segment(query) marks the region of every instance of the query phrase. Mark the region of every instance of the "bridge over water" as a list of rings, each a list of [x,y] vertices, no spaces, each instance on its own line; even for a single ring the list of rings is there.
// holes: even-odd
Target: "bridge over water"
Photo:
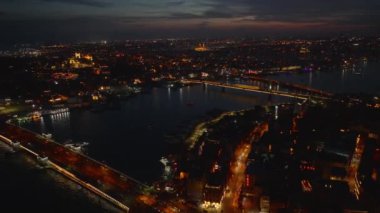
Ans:
[[[52,140],[30,131],[8,123],[0,124],[0,140],[17,150],[19,150],[35,158],[49,169],[52,169],[112,204],[121,210],[127,212],[161,212],[168,209],[178,209],[173,202],[161,200],[150,187],[129,176],[98,161],[80,153],[74,151]]]
[[[135,179],[90,157],[74,151],[54,141],[35,133],[17,126],[8,123],[0,124],[0,140],[31,155],[47,165],[52,169],[73,181],[102,198],[108,201],[123,211],[129,212],[132,206],[138,204],[137,212],[190,212],[189,207],[161,199],[154,192],[146,194],[151,188]],[[257,78],[252,78],[252,80],[263,84],[254,85],[236,84],[232,84],[213,81],[193,80],[182,80],[183,83],[194,83],[213,86],[217,87],[241,90],[279,96],[301,99],[305,100],[310,98],[323,99],[330,99],[333,95],[329,93],[299,85]]]
[[[293,98],[305,100],[311,98],[320,99],[324,100],[332,98],[333,94],[301,85],[294,84],[281,82],[270,80],[258,78],[252,78],[253,82],[256,83],[251,85],[234,83],[227,83],[215,81],[189,79],[181,80],[182,83],[191,83],[202,84],[206,86],[208,85],[217,87],[234,89],[260,93],[280,96]]]

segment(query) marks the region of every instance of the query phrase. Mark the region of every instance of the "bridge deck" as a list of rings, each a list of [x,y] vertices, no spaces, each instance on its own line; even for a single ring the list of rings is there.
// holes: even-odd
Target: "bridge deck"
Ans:
[[[257,81],[274,84],[287,87],[305,91],[312,93],[313,93],[324,96],[333,96],[333,94],[320,90],[314,88],[308,87],[304,85],[292,83],[278,81],[276,80],[269,79],[257,77],[248,77],[251,79]]]
[[[21,147],[29,153],[38,157],[48,157],[51,166],[54,169],[73,180],[75,182],[80,183],[94,193],[100,195],[107,200],[112,200],[114,204],[125,209],[126,206],[116,199],[121,199],[129,196],[133,198],[142,193],[142,189],[147,186],[128,176],[106,165],[84,155],[73,151],[56,142],[52,141],[25,129],[9,124],[4,124],[0,131],[1,135],[4,135],[4,138],[0,138],[3,141],[9,139],[14,142],[19,142]],[[104,192],[97,189],[94,185],[98,185],[106,189]],[[8,140],[4,142],[10,143]],[[67,176],[70,172],[71,175]]]
[[[230,84],[212,81],[190,80],[182,80],[183,83],[193,83],[204,84],[218,87],[235,89],[239,90],[243,90],[253,92],[261,93],[280,96],[293,98],[305,100],[309,98],[310,97],[322,99],[328,99],[330,98],[330,94],[316,93],[312,94],[311,89],[305,89],[304,91],[309,93],[311,94],[305,94],[294,92],[285,91],[277,90],[268,90],[261,88],[257,86],[241,84]],[[299,88],[299,90],[303,90],[301,89]]]

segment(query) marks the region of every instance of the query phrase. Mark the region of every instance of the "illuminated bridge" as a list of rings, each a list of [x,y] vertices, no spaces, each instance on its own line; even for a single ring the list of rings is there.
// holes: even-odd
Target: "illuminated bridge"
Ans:
[[[181,210],[169,201],[160,200],[154,191],[148,186],[130,177],[125,174],[87,156],[67,148],[62,145],[40,135],[9,123],[4,123],[0,125],[0,141],[5,143],[17,150],[21,151],[34,158],[48,169],[52,169],[96,195],[125,212],[161,212],[168,209],[176,209]]]
[[[319,96],[324,97],[332,97],[333,95],[334,94],[330,93],[327,92],[302,85],[298,84],[285,82],[274,80],[264,78],[256,77],[250,77],[248,78],[254,81],[259,82],[260,82],[272,85],[274,87],[279,87],[296,91],[305,92],[310,94]]]
[[[293,98],[301,99],[305,100],[310,98],[321,99],[329,99],[334,95],[329,93],[311,88],[299,85],[269,80],[265,79],[260,79],[256,78],[251,80],[259,84],[255,85],[237,84],[230,83],[226,83],[214,81],[198,80],[181,80],[182,83],[194,83],[224,88],[228,88],[247,91],[267,94]]]

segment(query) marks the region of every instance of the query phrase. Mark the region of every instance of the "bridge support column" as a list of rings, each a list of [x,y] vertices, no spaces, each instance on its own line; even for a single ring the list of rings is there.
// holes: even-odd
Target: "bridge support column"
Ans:
[[[206,82],[205,84],[204,82],[202,85],[203,90],[206,90],[207,86]]]

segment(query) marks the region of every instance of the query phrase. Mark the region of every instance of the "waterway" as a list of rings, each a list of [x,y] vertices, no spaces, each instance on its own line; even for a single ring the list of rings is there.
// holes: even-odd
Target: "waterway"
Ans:
[[[273,97],[269,99],[267,95],[227,89],[224,93],[220,88],[206,87],[196,86],[173,89],[163,88],[154,88],[146,93],[134,97],[121,103],[120,108],[101,112],[94,112],[87,110],[79,110],[46,117],[42,121],[23,124],[27,128],[40,133],[52,133],[54,139],[62,143],[70,139],[76,142],[89,142],[86,153],[96,159],[104,162],[139,180],[149,183],[159,178],[162,168],[158,160],[168,153],[173,143],[180,143],[195,124],[216,109],[227,111],[249,108],[256,105],[281,103],[294,101],[287,98]],[[46,183],[45,175],[28,165],[22,166],[19,160],[9,160],[9,158],[0,158],[0,178],[1,188],[7,194],[13,192],[15,196],[23,193],[20,199],[25,200],[29,203],[29,210],[39,212],[49,212],[57,206],[61,212],[74,212],[79,209],[83,212],[92,211],[90,201],[82,198],[69,199],[78,193],[66,187],[59,187],[61,183],[56,186],[51,181]],[[320,71],[311,73],[293,74],[283,74],[267,77],[278,80],[302,84],[333,92],[356,93],[364,92],[380,95],[380,63],[368,63],[354,69],[339,70],[334,72]],[[33,196],[35,192],[41,195],[41,192],[50,196]],[[8,207],[12,207],[12,198],[8,198]],[[173,140],[173,136],[178,140]]]
[[[169,152],[171,144],[184,142],[180,138],[185,139],[186,133],[191,131],[192,126],[209,112],[215,110],[226,111],[250,108],[256,105],[281,103],[291,101],[297,101],[281,97],[271,97],[261,94],[232,90],[223,91],[219,88],[209,86],[205,88],[199,85],[175,89],[161,88],[154,88],[146,94],[141,94],[121,103],[120,108],[101,112],[93,112],[89,110],[81,110],[45,117],[41,122],[29,123],[25,124],[26,127],[40,133],[51,133],[57,141],[63,143],[69,139],[75,142],[88,142],[89,146],[86,151],[88,155],[107,164],[141,181],[150,182],[159,178],[162,171],[162,167],[159,159]]]
[[[19,212],[61,213],[74,212],[90,212],[94,213],[111,212],[119,212],[118,210],[88,192],[78,185],[73,183],[62,176],[50,170],[44,169],[39,166],[34,159],[21,153],[12,153],[10,149],[7,145],[0,143],[0,185],[1,193],[0,212],[8,213]]]
[[[348,68],[344,68],[334,71],[327,71],[323,70],[314,72],[302,73],[287,73],[275,75],[267,76],[265,77],[272,79],[281,81],[294,83],[306,85],[315,88],[335,93],[356,93],[371,94],[380,95],[380,62],[373,62],[371,63],[362,63]]]

